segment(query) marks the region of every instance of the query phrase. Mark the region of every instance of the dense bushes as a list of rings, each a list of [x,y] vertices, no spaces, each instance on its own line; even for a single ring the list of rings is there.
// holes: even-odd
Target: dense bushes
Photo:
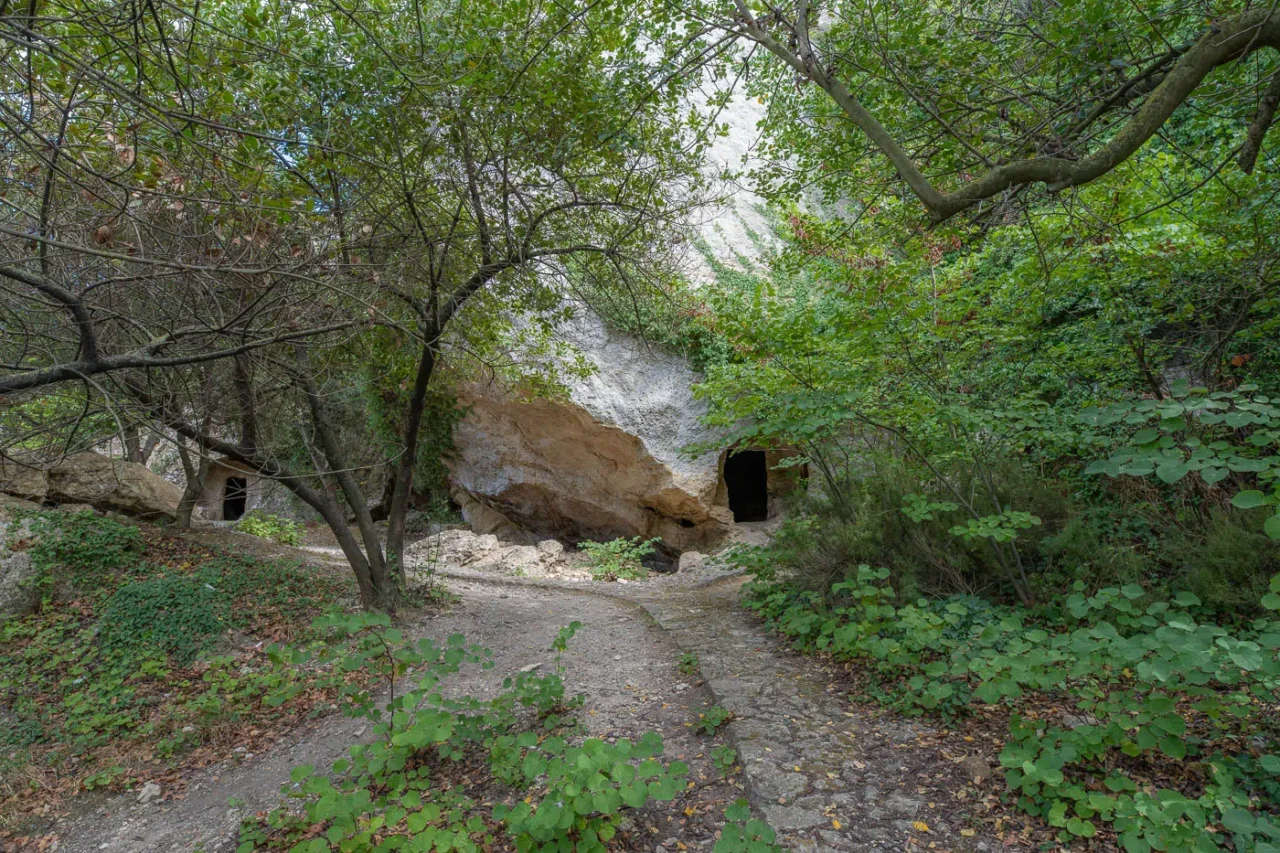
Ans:
[[[213,739],[232,737],[242,726],[263,733],[290,724],[344,680],[344,675],[319,669],[297,670],[271,662],[262,650],[269,641],[291,638],[307,644],[309,621],[348,595],[345,584],[292,563],[232,557],[90,513],[49,512],[32,515],[29,553],[43,576],[46,605],[37,613],[0,624],[0,703],[7,708],[0,743],[7,751],[0,762],[0,822],[12,818],[13,810],[40,807],[42,794],[84,787],[126,787],[175,757]],[[247,647],[229,642],[229,628],[242,632]],[[268,707],[268,696],[281,707]]]
[[[1163,598],[1135,584],[1101,589],[1091,596],[1079,582],[1057,612],[1039,613],[957,597],[901,603],[888,582],[889,570],[863,567],[822,594],[793,586],[758,570],[759,579],[748,585],[746,603],[799,646],[860,663],[869,695],[906,713],[962,717],[980,706],[998,706],[1010,711],[1009,740],[999,758],[1019,808],[1060,829],[1059,839],[1090,838],[1107,824],[1127,851],[1217,849],[1229,843],[1239,850],[1273,851],[1280,842],[1276,778],[1280,773],[1280,741],[1273,710],[1280,698],[1280,574],[1259,604],[1266,616],[1230,627],[1203,620],[1204,604],[1189,591]],[[1183,761],[1196,761],[1201,771],[1188,777]]]

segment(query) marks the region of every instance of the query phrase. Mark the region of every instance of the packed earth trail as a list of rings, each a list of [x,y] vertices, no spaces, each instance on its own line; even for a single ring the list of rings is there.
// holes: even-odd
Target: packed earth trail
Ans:
[[[991,837],[989,828],[970,828],[964,819],[984,783],[991,783],[992,767],[983,756],[948,754],[945,746],[958,738],[909,719],[856,707],[842,698],[838,674],[791,651],[739,605],[743,576],[726,574],[710,561],[696,572],[653,576],[648,581],[626,584],[590,584],[590,591],[638,603],[662,626],[683,653],[694,655],[715,703],[734,714],[724,730],[742,765],[749,799],[756,812],[776,830],[782,847],[802,851],[942,850],[1018,850],[1018,845]],[[514,588],[581,589],[583,585],[559,580],[503,579]],[[444,570],[451,578],[491,579],[473,570]]]
[[[690,765],[698,799],[636,816],[650,846],[672,839],[688,847],[709,849],[724,807],[744,794],[732,781],[718,779],[709,756],[710,741],[687,724],[712,703],[696,676],[682,677],[677,672],[678,651],[641,607],[602,596],[553,590],[511,589],[500,585],[451,580],[448,589],[459,599],[444,612],[402,628],[441,641],[456,633],[493,651],[494,668],[466,667],[446,683],[452,695],[493,696],[505,677],[535,668],[550,670],[555,657],[549,646],[560,628],[576,620],[584,625],[562,659],[567,691],[587,697],[579,715],[589,734],[604,737],[636,737],[652,729],[663,734],[666,760],[684,760]],[[349,745],[369,739],[367,722],[334,715],[302,730],[264,754],[203,771],[189,782],[185,796],[140,804],[138,791],[115,796],[55,827],[58,853],[189,853],[224,853],[233,849],[242,819],[277,806],[293,767],[303,764],[326,766],[346,755]],[[679,817],[678,825],[664,826],[663,817]],[[686,818],[685,806],[698,813]]]
[[[650,729],[662,733],[668,760],[688,760],[701,802],[638,815],[637,848],[666,853],[711,849],[724,805],[745,794],[758,815],[776,829],[783,848],[806,851],[1010,849],[1001,842],[965,828],[954,793],[969,781],[926,743],[927,727],[849,706],[821,664],[793,655],[737,604],[742,580],[709,566],[698,572],[661,576],[630,584],[588,584],[501,577],[463,569],[442,569],[443,581],[459,601],[444,611],[405,628],[441,640],[456,632],[493,650],[493,670],[464,669],[450,689],[460,694],[493,695],[506,675],[551,663],[550,643],[559,627],[578,619],[584,626],[565,657],[567,691],[587,697],[581,716],[590,735],[636,737]],[[140,804],[137,793],[120,795],[57,827],[58,849],[64,853],[170,851],[230,852],[242,819],[278,805],[291,768],[303,763],[325,766],[344,755],[349,745],[368,738],[366,723],[333,715],[262,755],[207,770],[189,781],[185,796]],[[734,714],[720,735],[737,750],[741,772],[717,781],[706,736],[697,734],[692,723],[716,704]],[[676,667],[682,656],[696,656],[699,671],[681,674]]]

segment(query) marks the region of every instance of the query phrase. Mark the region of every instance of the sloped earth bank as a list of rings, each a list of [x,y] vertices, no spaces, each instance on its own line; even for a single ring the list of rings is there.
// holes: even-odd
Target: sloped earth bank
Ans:
[[[567,691],[587,696],[579,716],[592,736],[633,737],[657,729],[665,739],[665,759],[687,761],[693,786],[671,803],[654,804],[631,816],[631,847],[648,851],[665,845],[668,853],[689,849],[709,849],[723,820],[723,809],[743,794],[737,776],[727,781],[717,774],[710,758],[710,747],[724,740],[697,734],[691,724],[713,701],[697,675],[683,676],[676,669],[679,653],[667,634],[637,605],[599,595],[527,588],[455,579],[447,585],[460,599],[444,613],[404,628],[440,640],[456,632],[493,650],[494,669],[465,668],[450,680],[451,692],[482,697],[495,695],[503,678],[533,665],[551,666],[554,659],[549,647],[559,628],[577,619],[584,624],[563,659]],[[334,715],[296,734],[290,741],[265,754],[206,771],[190,781],[185,797],[142,806],[135,794],[112,797],[95,810],[53,828],[58,851],[132,853],[159,851],[231,851],[243,817],[275,807],[292,768],[300,764],[327,766],[345,754],[350,744],[367,739],[366,724]]]
[[[997,839],[977,816],[994,798],[989,766],[977,756],[951,754],[947,747],[973,740],[897,717],[858,708],[842,699],[838,675],[786,648],[738,604],[742,576],[727,576],[711,562],[693,572],[656,576],[637,584],[591,584],[593,591],[641,604],[684,652],[694,653],[714,701],[736,715],[724,730],[742,765],[748,797],[755,811],[777,830],[781,845],[799,851],[937,850],[942,851],[1020,850],[1011,833]],[[508,579],[502,582],[525,590],[572,587],[564,582]],[[481,578],[476,571],[446,570],[448,577]],[[986,779],[974,779],[975,766]]]

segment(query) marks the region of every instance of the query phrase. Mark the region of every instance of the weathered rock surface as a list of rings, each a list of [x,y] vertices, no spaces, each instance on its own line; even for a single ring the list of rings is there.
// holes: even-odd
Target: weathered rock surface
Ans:
[[[461,566],[468,565],[500,547],[497,536],[490,534],[478,534],[469,530],[454,529],[421,539],[407,546],[404,552],[410,563],[417,565],[433,563]]]
[[[45,471],[25,465],[13,459],[0,458],[0,493],[35,502],[43,501],[48,491],[48,485]]]
[[[555,540],[544,540],[535,545],[506,542],[491,534],[478,534],[471,531],[454,529],[445,531],[413,543],[406,548],[406,566],[411,576],[425,575],[438,568],[466,568],[489,572],[535,578],[560,577],[586,580],[590,577],[590,572],[575,563],[581,563],[580,555],[568,555],[563,544]]]
[[[519,545],[510,545],[490,553],[475,564],[476,569],[493,569],[522,576],[537,577],[544,576],[546,572],[542,555],[535,546]]]
[[[14,520],[12,509],[17,508],[35,508],[35,504],[10,499],[0,502],[0,623],[33,611],[40,603],[40,592],[34,585],[38,575],[29,555],[19,544],[27,534],[27,522]]]
[[[678,571],[685,572],[694,570],[700,567],[706,562],[707,558],[705,554],[695,551],[686,551],[680,555],[677,567]]]
[[[557,540],[547,539],[539,542],[536,546],[537,550],[544,560],[549,561],[558,561],[563,559],[565,551],[564,545]]]
[[[174,518],[182,493],[181,488],[155,474],[142,465],[87,452],[67,456],[48,468],[29,466],[10,460],[0,464],[0,492],[35,501],[62,504],[84,504],[103,511],[113,511],[138,518],[153,519],[163,517]]]
[[[468,412],[455,430],[456,456],[450,464],[455,485],[476,502],[531,531],[560,538],[606,540],[621,536],[661,537],[672,550],[710,549],[724,539],[733,520],[720,486],[719,455],[713,452],[690,459],[682,454],[683,448],[709,438],[699,419],[706,409],[690,390],[698,378],[684,360],[606,327],[599,319],[585,311],[562,330],[595,368],[588,378],[573,380],[567,399],[521,400],[496,383],[466,385],[459,400]],[[489,529],[487,519],[477,524],[475,509],[462,502],[464,514],[477,529]]]

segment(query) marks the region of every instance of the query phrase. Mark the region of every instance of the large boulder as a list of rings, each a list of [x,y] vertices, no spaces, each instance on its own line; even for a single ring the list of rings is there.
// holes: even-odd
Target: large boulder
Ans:
[[[143,519],[174,518],[182,493],[182,489],[150,471],[146,466],[89,452],[64,457],[51,466],[42,468],[9,460],[0,467],[0,492],[48,504],[84,504],[103,511],[113,511]]]
[[[46,470],[13,459],[0,456],[0,493],[29,501],[40,502],[45,499],[48,489]]]
[[[456,456],[449,462],[454,485],[471,500],[530,531],[572,541],[583,539],[607,540],[620,536],[660,537],[673,550],[710,550],[726,537],[733,518],[720,487],[719,455],[712,451],[689,459],[684,448],[710,438],[699,420],[706,406],[695,398],[690,387],[700,378],[682,358],[605,326],[596,316],[583,310],[561,330],[595,368],[588,377],[571,379],[567,397],[523,399],[496,382],[464,385],[459,397],[467,413],[455,429]],[[467,501],[461,501],[464,515],[472,521]]]

